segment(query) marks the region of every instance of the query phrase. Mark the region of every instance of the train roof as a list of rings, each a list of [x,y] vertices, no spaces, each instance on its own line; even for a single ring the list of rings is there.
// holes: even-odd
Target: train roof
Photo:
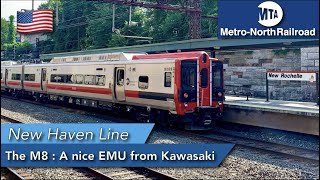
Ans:
[[[138,55],[133,56],[133,60],[151,60],[163,58],[186,58],[195,57],[197,58],[204,54],[208,54],[204,51],[194,51],[192,52],[184,52],[172,53],[156,54]]]
[[[138,55],[146,55],[146,53],[128,52],[116,52],[112,53],[108,53],[92,54],[81,55],[73,56],[67,56],[55,57],[49,62],[52,63],[61,63],[80,62],[84,62],[103,61],[128,61],[132,60],[133,56]]]
[[[171,63],[175,62],[176,58],[162,58],[164,59],[160,59],[149,61],[142,60],[128,61],[105,61],[87,62],[83,62],[57,63],[38,64],[28,64],[24,66],[35,67],[46,67],[59,66],[63,66],[82,65],[106,65],[115,64],[113,65],[120,64],[148,64]],[[17,65],[13,65],[15,66],[2,66],[5,67],[20,67]]]

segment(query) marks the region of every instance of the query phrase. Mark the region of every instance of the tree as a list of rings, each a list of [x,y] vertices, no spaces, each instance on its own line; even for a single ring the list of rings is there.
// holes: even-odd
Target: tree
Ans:
[[[6,43],[8,43],[9,25],[9,23],[5,20],[7,19],[1,18],[1,50],[3,50],[3,45]]]
[[[40,43],[40,53],[51,53],[101,48],[133,45],[145,43],[151,43],[174,41],[189,39],[189,16],[184,12],[170,11],[155,9],[149,9],[138,7],[132,7],[132,21],[139,22],[132,26],[128,24],[129,14],[129,7],[122,5],[116,5],[115,18],[115,24],[116,32],[112,32],[112,13],[113,11],[112,4],[95,1],[81,0],[59,0],[59,25],[54,24],[54,32],[50,33],[44,33],[50,38]],[[201,23],[202,29],[202,37],[217,37],[217,21],[203,19]],[[201,0],[202,11],[202,15],[213,16],[218,16],[217,0]],[[47,2],[40,5],[39,9],[50,9],[55,10],[57,0],[48,0]],[[152,37],[154,40],[128,37],[124,36],[129,36]],[[171,0],[169,4],[181,5],[180,0]],[[56,15],[54,12],[54,20]],[[155,0],[150,1],[155,3]]]
[[[14,16],[13,15],[9,16],[9,18],[10,22],[9,20],[9,26],[8,31],[9,29],[8,36],[8,43],[12,44],[16,42],[16,31],[14,23]]]
[[[108,47],[118,47],[125,46],[127,44],[127,40],[123,37],[122,36],[117,34],[113,34],[111,39],[108,44]]]

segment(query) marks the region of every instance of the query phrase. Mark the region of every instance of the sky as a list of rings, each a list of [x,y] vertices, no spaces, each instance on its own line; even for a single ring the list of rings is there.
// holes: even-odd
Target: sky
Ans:
[[[14,15],[16,18],[17,11],[19,11],[22,9],[26,9],[31,10],[32,8],[32,0],[1,0],[1,18],[4,18],[8,20],[10,15]],[[40,4],[48,1],[46,0],[34,0],[34,9],[37,9]]]

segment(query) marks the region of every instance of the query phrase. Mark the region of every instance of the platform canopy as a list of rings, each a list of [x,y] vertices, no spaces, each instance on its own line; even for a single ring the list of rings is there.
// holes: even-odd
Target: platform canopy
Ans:
[[[180,41],[160,43],[151,44],[143,45],[129,46],[110,48],[106,48],[90,50],[68,52],[47,54],[41,54],[39,59],[51,59],[54,57],[70,56],[90,54],[96,54],[118,52],[145,52],[149,53],[170,52],[176,52],[177,50],[184,51],[204,50],[213,51],[239,50],[269,49],[280,48],[294,48],[315,46],[319,46],[319,39],[226,39],[208,38],[203,39],[197,39]]]

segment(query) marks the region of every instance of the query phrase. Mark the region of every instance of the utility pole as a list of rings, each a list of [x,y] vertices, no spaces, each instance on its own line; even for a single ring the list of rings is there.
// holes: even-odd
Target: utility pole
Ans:
[[[60,24],[59,23],[59,11],[58,6],[59,0],[56,0],[56,25]]]
[[[131,16],[132,12],[132,6],[130,6],[129,9],[129,27],[131,26],[131,22],[132,14]]]
[[[13,45],[14,53],[13,51],[14,57],[13,59],[15,60],[16,58],[16,54],[15,45]]]
[[[34,0],[32,0],[32,12],[34,9]]]
[[[116,31],[115,30],[115,4],[113,4],[113,10],[112,23],[112,32]]]
[[[80,50],[80,34],[79,25],[78,28],[78,50]]]

